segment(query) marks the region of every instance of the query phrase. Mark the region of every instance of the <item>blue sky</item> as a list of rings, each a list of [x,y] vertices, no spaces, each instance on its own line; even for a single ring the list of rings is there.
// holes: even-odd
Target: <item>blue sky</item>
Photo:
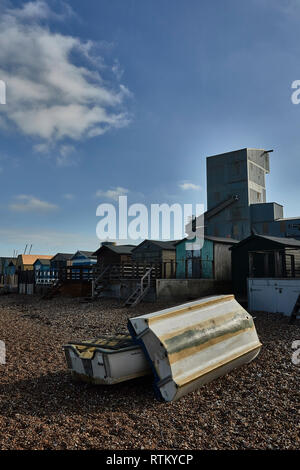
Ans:
[[[274,149],[271,159],[271,172],[267,179],[267,199],[285,205],[285,216],[299,216],[300,132],[300,107],[291,103],[291,83],[300,78],[300,66],[298,46],[300,38],[300,2],[296,0],[187,0],[106,0],[29,2],[0,0],[0,78],[7,83],[7,104],[0,106],[0,173],[1,195],[0,256],[11,255],[14,249],[22,252],[26,243],[33,244],[32,253],[72,252],[78,249],[95,249],[99,244],[96,234],[96,208],[100,202],[111,202],[118,193],[128,195],[129,202],[156,203],[206,203],[205,156],[246,147]]]

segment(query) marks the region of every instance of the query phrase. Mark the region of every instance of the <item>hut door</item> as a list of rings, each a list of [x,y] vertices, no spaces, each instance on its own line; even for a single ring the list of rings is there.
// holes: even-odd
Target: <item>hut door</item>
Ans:
[[[265,267],[264,254],[262,253],[253,253],[253,263],[252,267],[253,271],[253,276],[257,278],[263,278],[265,275]]]
[[[201,276],[200,257],[197,257],[192,259],[192,277],[195,279],[199,279]]]

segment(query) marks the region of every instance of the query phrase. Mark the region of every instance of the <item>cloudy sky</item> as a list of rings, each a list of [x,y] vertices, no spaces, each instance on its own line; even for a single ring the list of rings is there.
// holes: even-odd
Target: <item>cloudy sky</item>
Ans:
[[[127,195],[130,203],[206,203],[205,156],[245,147],[274,148],[271,158],[271,173],[267,179],[267,200],[285,204],[285,216],[299,216],[300,132],[300,105],[291,104],[292,81],[300,79],[299,41],[300,0],[147,0],[27,1],[0,1],[0,79],[6,82],[6,105],[0,104],[0,181],[1,193],[0,256],[11,255],[14,249],[23,251],[26,243],[32,244],[34,253],[72,252],[78,249],[95,249],[99,244],[96,235],[96,208],[99,203],[116,201],[119,195]]]

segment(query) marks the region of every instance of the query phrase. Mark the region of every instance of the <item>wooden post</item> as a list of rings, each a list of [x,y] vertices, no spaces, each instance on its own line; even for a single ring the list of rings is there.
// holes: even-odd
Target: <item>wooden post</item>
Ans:
[[[296,276],[295,271],[295,255],[291,255],[291,273],[292,277],[295,277]]]
[[[264,274],[267,278],[269,275],[269,253],[265,253],[264,256]]]
[[[25,293],[27,296],[28,292],[28,272],[27,270],[25,271],[26,275],[25,278],[26,276],[25,289]]]
[[[253,253],[251,252],[250,251],[248,255],[249,257],[249,277],[254,277],[253,262]]]
[[[279,252],[277,251],[274,252],[275,269],[275,277],[280,277],[280,259]]]
[[[282,253],[282,275],[283,277],[287,277],[286,259],[286,254],[284,250]]]

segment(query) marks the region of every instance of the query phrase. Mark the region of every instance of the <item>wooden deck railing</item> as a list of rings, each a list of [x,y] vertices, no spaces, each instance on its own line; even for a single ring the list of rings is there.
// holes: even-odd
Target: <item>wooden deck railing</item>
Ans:
[[[191,278],[214,277],[214,265],[212,261],[207,260],[203,261],[196,258],[194,259],[184,260],[176,262],[172,260],[161,263],[126,263],[105,265],[79,266],[70,266],[58,269],[51,269],[48,271],[23,271],[19,273],[19,282],[34,283],[39,285],[46,284],[50,284],[58,280],[64,282],[90,282],[97,279],[101,274],[101,279],[107,281],[140,280],[151,267],[150,281],[153,282],[157,279],[172,279],[179,278],[184,279]]]
[[[189,278],[214,277],[214,263],[210,260],[203,261],[196,258],[195,259],[185,260],[176,262],[171,260],[161,263],[126,263],[105,265],[81,266],[71,266],[59,270],[58,275],[59,279],[63,281],[89,281],[96,280],[100,275],[102,280],[110,281],[125,280],[140,280],[151,267],[151,280],[160,279]]]

